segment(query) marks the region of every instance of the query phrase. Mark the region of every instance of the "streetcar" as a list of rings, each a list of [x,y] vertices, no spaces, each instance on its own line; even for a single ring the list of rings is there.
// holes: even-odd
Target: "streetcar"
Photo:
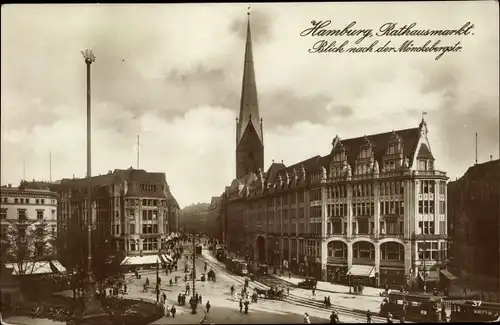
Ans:
[[[440,297],[416,293],[390,292],[383,302],[379,314],[380,316],[385,317],[390,313],[396,318],[400,318],[405,315],[405,320],[413,322],[437,322],[438,312],[442,306],[442,301]]]
[[[241,275],[248,275],[248,267],[247,263],[241,260],[228,258],[226,261],[226,268],[230,271],[236,274]]]
[[[490,302],[485,302],[474,300],[466,300],[468,301],[451,302],[451,322],[500,322],[500,303]]]

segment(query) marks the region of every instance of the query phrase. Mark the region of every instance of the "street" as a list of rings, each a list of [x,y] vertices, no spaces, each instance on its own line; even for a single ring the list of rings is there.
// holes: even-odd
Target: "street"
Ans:
[[[217,283],[197,282],[197,291],[202,294],[204,302],[209,299],[212,306],[208,318],[209,322],[222,323],[261,323],[265,322],[286,323],[303,323],[304,312],[311,316],[311,321],[315,323],[323,323],[328,322],[332,309],[327,309],[321,305],[325,295],[319,294],[315,297],[310,297],[311,291],[291,287],[290,296],[283,301],[259,299],[257,303],[251,304],[248,315],[239,314],[239,301],[230,297],[230,285],[234,285],[237,293],[243,288],[244,278],[227,272],[224,265],[216,260],[208,250],[203,250],[203,257],[197,258],[197,270],[203,270],[204,262],[208,261],[208,269],[213,268],[217,275]],[[346,294],[329,294],[333,304],[339,304],[333,307],[338,310],[340,322],[366,322],[366,315],[350,312],[348,308],[363,308],[369,306],[372,313],[377,313],[380,302],[380,298],[373,302],[374,297],[353,296]],[[256,287],[262,289],[270,288],[262,283],[256,281],[249,284],[250,292]],[[383,323],[386,321],[379,317],[373,317],[373,323]],[[284,287],[282,280],[279,287]],[[216,309],[221,308],[220,312]]]

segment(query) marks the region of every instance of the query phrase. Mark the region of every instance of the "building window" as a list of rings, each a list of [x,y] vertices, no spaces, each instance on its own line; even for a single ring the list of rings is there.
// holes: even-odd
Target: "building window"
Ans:
[[[41,204],[45,204],[45,200],[43,199],[41,199]]]
[[[14,204],[15,202],[16,204],[19,203],[19,199],[17,198],[15,198],[14,200]]]
[[[129,224],[129,234],[133,235],[134,233],[135,235],[135,224]]]
[[[38,210],[36,211],[37,215],[37,220],[43,220],[44,216],[44,210]]]
[[[146,251],[154,251],[158,250],[157,239],[155,238],[147,238],[143,239],[143,250]]]
[[[19,221],[23,221],[27,219],[26,210],[27,209],[18,209],[18,217]]]
[[[0,209],[0,220],[6,220],[7,218],[7,208],[4,208]]]
[[[130,243],[130,251],[136,251],[137,249],[137,248],[135,240],[131,240]]]

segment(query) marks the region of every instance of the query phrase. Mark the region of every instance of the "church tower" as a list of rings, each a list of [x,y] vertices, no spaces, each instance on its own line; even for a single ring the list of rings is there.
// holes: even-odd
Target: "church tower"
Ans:
[[[256,83],[253,59],[250,20],[250,13],[248,13],[247,31],[244,64],[239,117],[236,121],[236,178],[240,178],[252,172],[257,173],[264,165],[263,121],[259,113]]]

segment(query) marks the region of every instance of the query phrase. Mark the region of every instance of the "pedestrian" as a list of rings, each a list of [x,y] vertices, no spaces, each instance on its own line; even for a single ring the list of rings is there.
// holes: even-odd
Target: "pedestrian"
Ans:
[[[178,284],[178,276],[175,276],[175,284]]]
[[[127,293],[127,285],[125,282],[123,286],[124,290],[124,293]]]
[[[181,293],[179,293],[177,299],[179,305],[182,305],[182,297]]]
[[[173,281],[171,278],[169,281],[170,287],[174,286],[173,285]]]
[[[202,298],[201,294],[197,297],[199,298],[198,301],[201,305],[202,303]]]
[[[206,313],[208,314],[210,310],[210,308],[211,306],[209,301],[207,301],[206,306]]]
[[[368,324],[372,323],[372,318],[371,314],[369,310],[367,310],[367,312],[366,316],[367,322]]]
[[[241,297],[239,301],[239,306],[240,310],[239,310],[241,314],[243,307],[243,303]]]
[[[386,318],[387,322],[388,323],[393,323],[392,314],[389,312],[387,315],[387,320]]]
[[[327,306],[330,307],[331,307],[331,303],[330,296],[328,296],[327,299]]]
[[[463,290],[464,297],[465,296],[467,296],[467,289],[464,285]]]
[[[162,295],[163,302],[166,302],[166,297],[167,299],[166,294],[164,291]]]
[[[166,317],[170,317],[170,310],[166,302],[165,301],[164,308],[164,313]]]
[[[335,310],[333,311],[332,312],[330,316],[330,324],[335,324],[339,323],[338,315],[336,311]]]
[[[316,296],[315,291],[316,290],[314,286],[312,289],[312,295],[315,296]]]
[[[245,305],[245,314],[248,314],[249,304],[248,300],[245,300],[244,307]]]
[[[287,283],[286,287],[287,291],[287,295],[291,294],[290,293],[290,287]]]
[[[175,318],[176,310],[175,306],[173,305],[171,309],[171,313],[173,318]]]
[[[230,289],[231,293],[231,296],[234,296],[234,293],[235,289],[233,284]]]
[[[309,314],[306,312],[304,315],[304,324],[311,324],[311,322],[309,318]]]

